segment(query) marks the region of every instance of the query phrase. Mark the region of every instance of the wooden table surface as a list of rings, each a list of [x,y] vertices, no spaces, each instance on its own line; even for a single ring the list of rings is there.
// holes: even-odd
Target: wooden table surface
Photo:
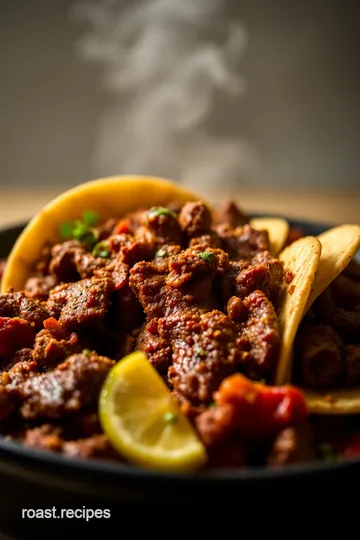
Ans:
[[[302,192],[267,190],[241,190],[230,193],[224,191],[217,193],[215,189],[208,198],[213,201],[219,201],[230,196],[240,204],[244,211],[280,214],[296,218],[310,219],[332,223],[353,223],[360,224],[360,190],[346,193],[332,192]],[[0,226],[15,224],[28,219],[32,216],[45,204],[62,191],[60,190],[39,188],[16,190],[0,188]]]

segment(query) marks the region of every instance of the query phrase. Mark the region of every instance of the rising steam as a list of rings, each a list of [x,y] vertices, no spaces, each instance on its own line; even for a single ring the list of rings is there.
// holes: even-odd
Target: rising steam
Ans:
[[[77,50],[83,59],[101,64],[103,71],[103,87],[109,98],[109,102],[99,120],[98,143],[94,166],[98,175],[125,174],[153,174],[172,178],[194,186],[219,184],[226,178],[234,178],[253,163],[254,153],[240,137],[222,133],[221,137],[211,132],[211,124],[217,100],[231,98],[232,107],[239,107],[239,99],[245,91],[245,81],[237,72],[246,45],[247,35],[240,23],[231,21],[222,8],[223,0],[99,0],[87,1],[76,0],[70,14],[75,21],[87,21],[88,29],[77,44]]]

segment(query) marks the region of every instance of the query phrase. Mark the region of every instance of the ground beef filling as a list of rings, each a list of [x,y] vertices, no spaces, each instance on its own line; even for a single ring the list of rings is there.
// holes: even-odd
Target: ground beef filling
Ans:
[[[94,227],[98,244],[89,243],[86,238],[71,238],[45,248],[22,292],[10,292],[0,295],[0,419],[2,432],[29,446],[63,453],[70,456],[121,459],[111,448],[99,425],[97,410],[100,388],[108,372],[118,359],[134,350],[142,350],[164,379],[208,448],[211,464],[244,466],[257,460],[270,466],[281,463],[305,460],[310,456],[309,446],[299,441],[304,413],[299,402],[289,420],[272,424],[273,406],[281,407],[283,397],[279,393],[269,396],[258,388],[259,406],[250,407],[238,397],[247,388],[244,380],[262,381],[271,379],[276,365],[280,342],[277,301],[285,279],[282,263],[270,255],[268,232],[252,230],[248,218],[230,201],[213,213],[200,201],[181,205],[175,201],[166,208],[144,209]],[[358,377],[357,361],[359,352],[356,342],[345,343],[336,333],[345,330],[345,320],[351,310],[351,329],[355,326],[358,313],[353,307],[336,305],[326,314],[327,322],[308,342],[326,339],[326,352],[337,364],[328,373],[328,378],[345,377],[349,380]],[[305,373],[310,373],[316,386],[318,374],[317,364],[325,354],[314,345],[313,351],[303,351],[306,359]],[[262,437],[252,429],[249,420],[262,429]],[[261,445],[261,453],[257,449],[253,458],[254,442]],[[356,280],[353,269],[346,279]],[[270,414],[265,427],[263,415]]]

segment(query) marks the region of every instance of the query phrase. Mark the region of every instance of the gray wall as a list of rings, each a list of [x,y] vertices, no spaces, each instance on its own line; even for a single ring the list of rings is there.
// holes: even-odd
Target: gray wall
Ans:
[[[224,2],[225,14],[209,23],[203,38],[191,36],[200,30],[188,21],[184,26],[183,39],[196,47],[209,40],[220,41],[232,25],[240,22],[245,29],[246,45],[239,44],[238,61],[230,67],[242,76],[245,87],[236,94],[215,88],[203,119],[168,137],[164,125],[167,115],[160,107],[153,120],[150,113],[143,118],[138,104],[131,105],[133,96],[138,95],[135,81],[127,92],[114,85],[106,85],[109,63],[88,61],[80,51],[80,41],[89,29],[87,22],[69,16],[70,0],[0,0],[0,186],[43,185],[70,186],[93,177],[118,173],[149,173],[221,184],[224,179],[252,185],[299,186],[311,189],[327,187],[360,188],[360,164],[359,49],[360,11],[355,2],[299,0],[253,0]],[[153,123],[153,138],[148,124],[144,129],[144,137],[135,136],[131,126],[125,129],[125,120],[131,123],[132,110],[138,122]],[[125,5],[115,17],[129,16]],[[202,95],[191,94],[191,99],[201,99]],[[156,25],[149,12],[149,25]],[[161,66],[161,53],[157,58]]]

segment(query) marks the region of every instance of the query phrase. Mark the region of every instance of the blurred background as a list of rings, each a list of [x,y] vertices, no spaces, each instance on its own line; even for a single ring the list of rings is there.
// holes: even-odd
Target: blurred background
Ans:
[[[146,174],[164,176],[194,187],[215,200],[231,194],[249,210],[259,210],[327,220],[360,222],[360,86],[359,61],[360,3],[329,0],[137,0],[0,0],[0,225],[29,217],[48,200],[65,189],[93,178],[118,174]]]

